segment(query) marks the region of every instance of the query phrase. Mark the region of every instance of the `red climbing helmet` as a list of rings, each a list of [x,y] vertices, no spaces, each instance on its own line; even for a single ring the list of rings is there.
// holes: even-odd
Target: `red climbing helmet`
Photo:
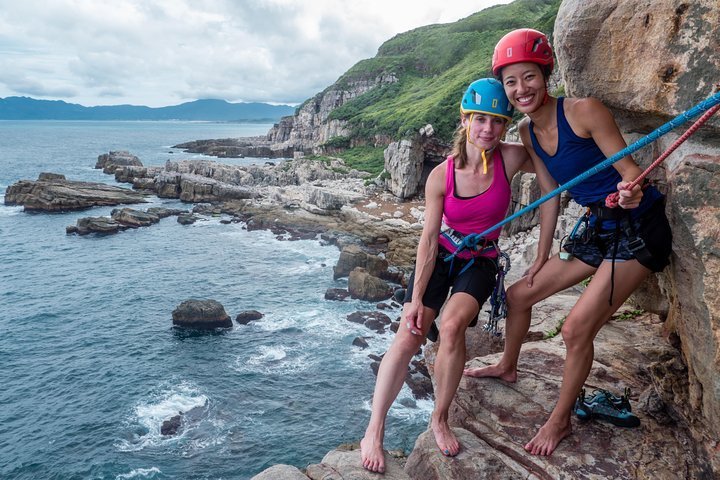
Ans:
[[[511,31],[501,38],[495,47],[492,60],[492,67],[493,75],[498,76],[501,69],[507,65],[524,62],[530,62],[535,63],[541,66],[548,76],[551,73],[554,65],[553,54],[552,48],[545,34],[536,30],[526,28]]]

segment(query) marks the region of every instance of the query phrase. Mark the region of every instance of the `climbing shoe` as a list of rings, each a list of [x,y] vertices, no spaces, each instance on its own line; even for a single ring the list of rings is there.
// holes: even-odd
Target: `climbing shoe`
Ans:
[[[594,391],[592,395],[586,396],[583,388],[575,403],[574,412],[579,419],[585,421],[595,418],[609,422],[617,426],[628,427],[635,427],[639,426],[640,422],[639,418],[632,413],[629,401],[630,390],[626,388],[623,396],[618,396],[606,390],[601,389]]]

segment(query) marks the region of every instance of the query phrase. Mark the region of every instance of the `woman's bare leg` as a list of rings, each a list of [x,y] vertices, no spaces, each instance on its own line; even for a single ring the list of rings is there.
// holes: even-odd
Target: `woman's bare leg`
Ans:
[[[572,410],[576,398],[589,373],[593,361],[594,353],[593,341],[599,330],[617,310],[650,272],[636,260],[617,262],[615,266],[613,304],[609,305],[609,299],[611,284],[611,263],[604,261],[566,319],[562,328],[562,335],[567,350],[559,399],[549,418],[532,440],[525,445],[525,449],[532,454],[543,455],[550,455],[562,439],[571,433],[570,419]]]
[[[437,313],[432,309],[425,307],[423,314],[424,323],[423,328],[423,335],[413,335],[404,324],[406,310],[409,304],[405,304],[402,317],[403,319],[392,343],[382,360],[379,369],[372,401],[372,414],[364,437],[360,442],[363,467],[370,471],[383,473],[385,469],[383,446],[385,423],[386,417],[390,407],[395,400],[404,382],[406,376],[409,363],[424,341],[430,326]]]
[[[494,365],[479,368],[465,369],[464,374],[473,377],[489,377],[498,378],[510,382],[515,382],[517,378],[517,365],[523,341],[530,327],[532,307],[536,303],[556,293],[572,286],[596,272],[594,268],[576,259],[569,261],[560,260],[556,254],[549,259],[535,276],[532,287],[528,286],[524,276],[510,287],[507,292],[508,304],[508,313],[505,329],[505,344],[503,354],[499,362]]]
[[[447,456],[456,456],[460,450],[460,444],[448,424],[449,407],[454,397],[461,378],[465,361],[466,350],[465,345],[465,332],[468,325],[477,315],[480,307],[477,301],[473,296],[463,292],[451,295],[443,311],[440,328],[440,342],[435,364],[435,406],[431,421],[431,427],[434,433],[436,442],[441,452]]]

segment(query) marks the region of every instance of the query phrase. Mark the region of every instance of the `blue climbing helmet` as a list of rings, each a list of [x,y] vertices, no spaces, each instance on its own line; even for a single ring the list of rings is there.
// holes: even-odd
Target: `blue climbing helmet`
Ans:
[[[501,83],[497,80],[493,78],[483,78],[475,81],[470,84],[462,98],[460,110],[463,114],[470,113],[479,113],[492,115],[501,117],[511,122],[514,109],[507,97]]]

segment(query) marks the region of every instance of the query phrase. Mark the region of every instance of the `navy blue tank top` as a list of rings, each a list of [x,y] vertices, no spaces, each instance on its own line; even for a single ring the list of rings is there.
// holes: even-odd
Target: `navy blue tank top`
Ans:
[[[560,96],[557,100],[557,113],[558,145],[556,153],[552,155],[547,154],[540,145],[534,132],[534,125],[532,120],[529,125],[529,131],[533,147],[538,156],[542,159],[551,175],[560,186],[607,159],[592,138],[584,138],[577,136],[566,119],[563,106],[564,98]],[[568,190],[575,201],[583,206],[599,202],[603,202],[608,194],[617,191],[617,184],[623,179],[614,167],[608,167],[593,175]],[[633,218],[648,209],[655,201],[662,196],[653,186],[645,190],[640,206],[632,211]]]

